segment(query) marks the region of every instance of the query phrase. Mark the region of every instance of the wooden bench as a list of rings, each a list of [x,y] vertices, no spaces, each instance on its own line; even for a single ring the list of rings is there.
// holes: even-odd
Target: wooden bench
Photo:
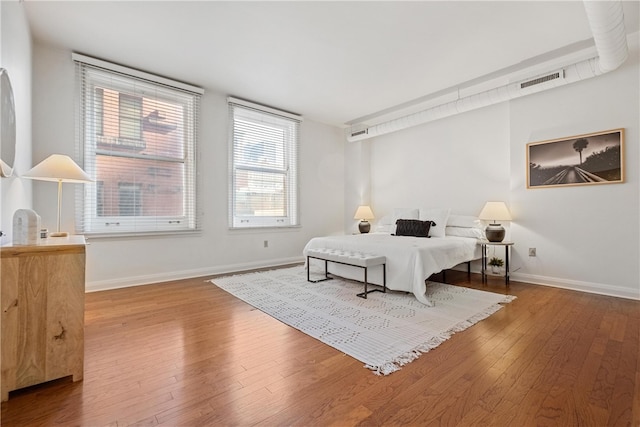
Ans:
[[[363,268],[364,270],[364,292],[356,295],[366,299],[368,294],[372,292],[381,292],[386,293],[386,257],[377,255],[359,252],[320,248],[317,249],[311,249],[307,251],[307,281],[315,283],[332,279],[329,275],[328,270],[328,262]],[[382,265],[383,271],[383,290],[378,289],[368,290],[368,267]],[[325,278],[317,280],[310,280],[310,259],[318,259],[324,261],[325,271]]]

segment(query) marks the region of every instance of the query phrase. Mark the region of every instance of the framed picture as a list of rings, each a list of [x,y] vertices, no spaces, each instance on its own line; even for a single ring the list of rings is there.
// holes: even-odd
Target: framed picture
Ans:
[[[527,144],[527,188],[542,188],[549,187],[617,183],[624,182],[624,129],[616,129],[601,132],[574,136],[566,138],[537,142]]]

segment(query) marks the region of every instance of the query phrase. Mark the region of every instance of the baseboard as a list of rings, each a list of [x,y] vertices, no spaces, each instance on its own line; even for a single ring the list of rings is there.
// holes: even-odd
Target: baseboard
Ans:
[[[87,282],[85,288],[85,292],[93,292],[114,289],[145,285],[168,281],[177,280],[216,275],[233,273],[262,268],[275,267],[304,262],[304,257],[296,257],[245,263],[220,266],[174,272],[160,273],[108,280]]]
[[[526,283],[553,287],[596,294],[636,300],[640,300],[640,288],[635,292],[628,288],[598,283],[579,281],[568,279],[562,279],[551,277],[514,272],[510,274],[511,280],[524,282]],[[465,263],[452,268],[459,271],[468,271]],[[481,270],[472,264],[472,273],[481,274]]]
[[[533,284],[560,288],[596,294],[636,300],[640,300],[640,289],[634,291],[628,288],[597,283],[572,280],[568,279],[562,279],[515,272],[510,275],[511,279],[515,281],[519,281]]]

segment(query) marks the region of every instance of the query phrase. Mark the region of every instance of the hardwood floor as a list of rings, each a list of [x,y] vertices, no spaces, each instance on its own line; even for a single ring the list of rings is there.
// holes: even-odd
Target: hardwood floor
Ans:
[[[511,304],[389,376],[377,377],[361,363],[260,312],[200,278],[86,294],[84,381],[75,383],[65,379],[11,393],[9,401],[2,403],[1,424],[9,426],[53,425],[76,426],[140,426],[261,425],[341,426],[358,425],[567,426],[640,426],[640,302],[513,282],[508,291],[497,277],[482,286],[479,276],[447,271],[448,282],[519,297]]]

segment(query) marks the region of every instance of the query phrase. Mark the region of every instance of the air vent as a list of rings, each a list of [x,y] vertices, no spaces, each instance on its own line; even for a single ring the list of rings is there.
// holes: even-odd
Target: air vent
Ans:
[[[564,70],[557,72],[541,77],[528,81],[524,82],[520,84],[521,89],[540,84],[553,80],[560,78],[564,78]]]
[[[364,134],[368,134],[368,129],[365,129],[351,133],[351,137],[359,136]]]

